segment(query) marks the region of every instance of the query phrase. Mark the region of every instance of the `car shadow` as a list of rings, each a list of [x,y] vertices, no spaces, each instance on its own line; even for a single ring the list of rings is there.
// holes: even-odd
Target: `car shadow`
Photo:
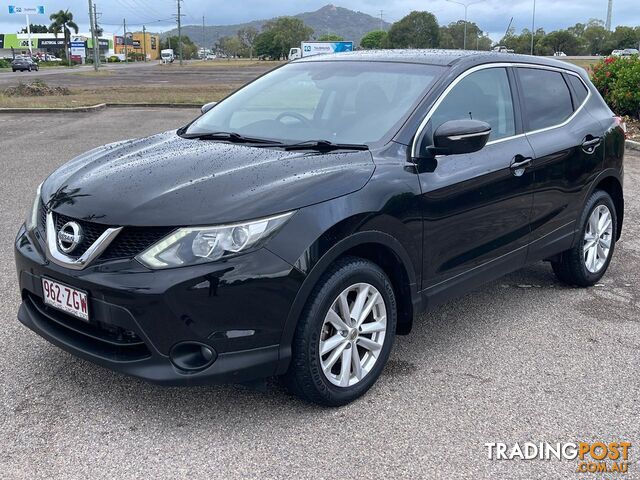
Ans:
[[[67,390],[64,396],[83,404],[94,405],[98,403],[112,415],[125,411],[133,425],[153,417],[155,421],[166,422],[178,427],[194,422],[210,421],[223,417],[246,418],[280,416],[285,417],[299,413],[307,415],[326,415],[327,409],[307,403],[289,394],[279,379],[268,379],[265,388],[258,389],[239,385],[224,385],[173,387],[159,386],[114,372],[78,358],[47,344],[43,352],[44,360],[57,367],[55,376],[48,380],[52,391]],[[514,322],[519,322],[527,316],[526,306],[521,305],[519,296],[513,294],[517,289],[531,290],[530,294],[544,296],[544,290],[568,288],[557,283],[548,265],[540,263],[511,274],[423,315],[415,320],[413,330],[408,336],[398,336],[390,359],[381,377],[368,395],[350,405],[333,411],[342,411],[354,408],[361,402],[386,401],[378,393],[393,384],[396,389],[403,389],[403,382],[420,381],[413,376],[426,369],[439,374],[443,357],[455,362],[461,340],[468,341],[473,334],[473,341],[482,341],[482,337],[493,337],[504,325],[491,320],[489,313],[497,308],[508,309]],[[488,381],[480,375],[469,373],[469,380]]]

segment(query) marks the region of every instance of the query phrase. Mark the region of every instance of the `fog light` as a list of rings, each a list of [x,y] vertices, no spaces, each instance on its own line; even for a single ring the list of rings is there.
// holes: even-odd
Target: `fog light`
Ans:
[[[173,346],[169,354],[171,362],[178,368],[188,372],[192,372],[204,369],[211,365],[215,360],[217,356],[216,352],[210,347],[204,344],[197,342],[182,342]]]

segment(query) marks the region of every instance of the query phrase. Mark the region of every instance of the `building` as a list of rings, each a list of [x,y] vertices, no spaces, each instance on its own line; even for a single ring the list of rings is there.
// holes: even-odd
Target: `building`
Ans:
[[[126,51],[129,56],[133,51],[142,59],[146,54],[147,60],[155,60],[160,59],[160,35],[147,32],[128,32],[126,36]],[[125,54],[125,39],[121,36],[115,36],[114,41],[115,54]]]
[[[60,57],[64,51],[64,35],[60,34],[57,36],[51,33],[31,33],[31,49],[34,55],[41,54],[50,54]],[[10,58],[18,54],[29,54],[29,34],[18,34],[0,33],[0,58]],[[93,45],[90,33],[81,33],[71,36],[71,56],[75,55],[81,59],[86,58],[91,58]],[[112,34],[105,34],[98,38],[99,52],[102,57],[107,57],[114,54],[114,38]]]

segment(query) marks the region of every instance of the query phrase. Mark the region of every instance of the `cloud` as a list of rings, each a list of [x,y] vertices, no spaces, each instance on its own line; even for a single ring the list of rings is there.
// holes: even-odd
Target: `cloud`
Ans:
[[[208,25],[231,24],[315,10],[326,4],[328,0],[280,0],[276,2],[261,0],[241,0],[234,2],[219,0],[185,0],[183,4],[183,24],[201,24],[203,14]],[[167,30],[175,25],[176,2],[172,0],[96,0],[102,26],[108,32],[121,32],[123,17],[132,28],[139,28],[144,22],[150,30]],[[468,7],[468,20],[476,23],[496,41],[501,37],[513,16],[513,26],[518,30],[531,27],[533,0],[486,0]],[[393,2],[386,0],[343,0],[335,4],[343,7],[361,11],[377,17],[383,9],[383,18],[390,22],[397,21],[412,10],[428,10],[435,14],[441,25],[464,18],[464,7],[442,0],[397,0]],[[536,0],[536,28],[542,27],[547,31],[587,22],[591,18],[606,19],[606,0]],[[640,26],[640,11],[637,7],[637,0],[614,0],[613,25]],[[82,30],[88,30],[87,2],[83,0],[71,0],[57,1],[51,0],[46,2],[48,13],[69,7]],[[0,32],[14,32],[23,27],[23,18],[9,15],[5,6],[0,12]],[[31,17],[32,23],[49,23],[48,15]]]

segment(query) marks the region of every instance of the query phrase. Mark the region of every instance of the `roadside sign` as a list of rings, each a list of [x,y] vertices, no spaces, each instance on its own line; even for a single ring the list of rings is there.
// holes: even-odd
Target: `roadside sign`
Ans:
[[[37,6],[20,6],[8,5],[9,14],[34,14],[45,15],[45,7],[41,5]]]
[[[86,44],[83,40],[82,42],[78,41],[74,41],[70,42],[70,55],[72,56],[85,57],[86,51]]]

